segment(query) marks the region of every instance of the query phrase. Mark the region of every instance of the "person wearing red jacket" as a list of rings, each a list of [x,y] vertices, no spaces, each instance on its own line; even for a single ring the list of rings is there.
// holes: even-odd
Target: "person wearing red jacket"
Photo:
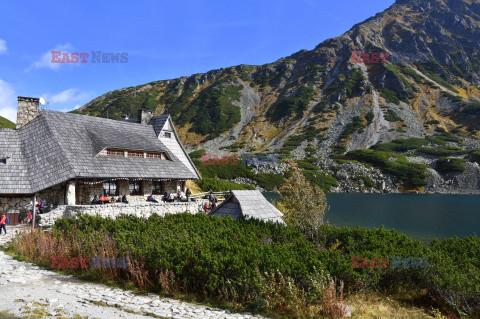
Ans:
[[[2,230],[3,229],[5,233],[5,235],[7,234],[6,229],[6,215],[7,214],[3,213],[0,220],[0,235]]]

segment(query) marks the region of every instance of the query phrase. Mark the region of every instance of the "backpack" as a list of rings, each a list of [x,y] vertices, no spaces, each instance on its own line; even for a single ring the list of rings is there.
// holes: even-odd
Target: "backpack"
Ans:
[[[9,217],[6,217],[6,224],[10,224],[10,222]]]

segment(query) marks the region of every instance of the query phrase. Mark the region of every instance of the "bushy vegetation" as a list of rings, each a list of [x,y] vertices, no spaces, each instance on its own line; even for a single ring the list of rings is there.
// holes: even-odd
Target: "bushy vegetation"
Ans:
[[[318,171],[306,170],[304,170],[303,173],[305,176],[308,182],[321,188],[324,192],[328,192],[330,191],[332,187],[338,187],[338,182],[335,177],[332,176],[327,173]]]
[[[436,165],[436,170],[440,173],[444,174],[449,173],[463,173],[466,169],[463,163],[467,161],[466,160],[457,158],[448,158],[444,157],[437,160]]]
[[[314,96],[314,91],[313,87],[309,86],[305,86],[300,88],[293,94],[289,96],[281,98],[275,103],[271,106],[266,115],[269,118],[273,120],[279,120],[285,117],[293,115],[297,115],[301,112],[304,111]]]
[[[414,240],[403,234],[388,229],[340,228],[324,225],[310,239],[295,228],[252,220],[235,220],[202,215],[180,214],[161,217],[154,215],[147,219],[124,215],[115,220],[92,216],[79,216],[75,218],[57,220],[53,233],[47,233],[40,230],[25,233],[12,244],[17,253],[44,266],[51,266],[51,256],[74,257],[78,256],[129,257],[129,269],[99,269],[69,270],[74,274],[85,278],[134,285],[140,289],[174,296],[187,295],[199,301],[207,300],[218,304],[233,303],[238,310],[262,311],[268,315],[302,318],[318,317],[326,311],[325,304],[319,304],[327,290],[325,284],[331,276],[343,282],[347,294],[376,291],[384,293],[405,291],[418,296],[417,303],[454,311],[458,316],[462,313],[475,317],[480,316],[480,266],[477,259],[480,254],[480,238],[473,236],[463,239],[455,238],[427,243]],[[366,259],[388,258],[388,268],[368,268],[373,264],[366,262],[366,268],[352,268],[352,259],[355,255]],[[404,258],[427,258],[427,268],[419,268],[409,262],[403,262],[401,267],[392,267],[392,259],[395,255]]]
[[[425,147],[419,148],[417,152],[422,154],[435,156],[440,157],[455,155],[460,155],[465,153],[466,152],[462,149],[458,147],[452,146],[438,146],[434,147]]]
[[[369,125],[373,122],[374,116],[375,118],[373,111],[368,112],[365,116],[366,122],[367,120],[367,125]]]
[[[12,122],[7,119],[0,116],[0,128],[10,128],[14,129],[16,127],[15,123]]]
[[[477,150],[471,153],[469,158],[471,162],[475,163],[480,164],[480,151]]]
[[[388,103],[399,104],[400,102],[400,98],[396,92],[389,89],[383,88],[381,90],[380,88],[380,93],[383,98],[385,98]]]
[[[396,122],[403,121],[401,117],[398,116],[396,112],[390,109],[389,108],[384,116],[385,120],[389,121],[390,122]]]
[[[298,229],[308,237],[313,239],[323,224],[325,215],[329,208],[327,204],[325,193],[316,185],[310,184],[296,163],[291,161],[286,161],[290,166],[289,176],[282,187],[276,191],[280,198],[279,205],[283,208],[284,218],[286,223]]]
[[[244,184],[240,184],[224,180],[217,179],[213,178],[204,178],[196,181],[197,184],[202,190],[207,191],[219,192],[219,191],[242,190],[252,190],[256,189],[253,186]]]
[[[237,83],[234,77],[220,81],[216,84],[202,91],[199,95],[182,113],[177,121],[179,124],[194,123],[190,130],[202,134],[216,136],[232,128],[239,122],[241,117],[240,112],[240,107],[232,102],[240,100],[242,85]]]
[[[302,135],[296,135],[288,138],[282,147],[280,148],[279,153],[286,154],[290,154],[290,152],[294,150],[301,145],[303,141],[307,140],[306,136]]]
[[[346,125],[345,129],[342,133],[340,137],[340,140],[344,140],[348,139],[351,135],[357,131],[362,131],[365,127],[363,120],[360,116],[355,116],[352,122]]]
[[[238,178],[238,177],[253,178],[255,174],[253,172],[251,168],[242,164],[240,159],[237,160],[237,165],[232,165],[233,161],[230,158],[230,165],[202,165],[199,159],[193,161],[203,178],[218,178],[222,179],[231,180]]]
[[[425,171],[427,167],[426,165],[408,162],[405,157],[405,156],[394,153],[369,149],[370,150],[356,150],[348,153],[344,156],[348,159],[358,160],[359,162],[368,163],[382,170],[383,172],[391,174],[397,178],[402,183],[404,188],[409,189],[415,189],[427,185]]]
[[[346,89],[347,97],[350,98],[357,96],[361,93],[361,86],[365,78],[361,69],[355,69],[351,74],[346,82],[345,89]]]
[[[417,149],[429,143],[427,140],[419,138],[409,138],[407,139],[399,139],[395,140],[390,143],[379,143],[371,148],[379,151],[396,152],[404,152]]]
[[[282,175],[271,173],[259,173],[254,175],[253,180],[256,181],[259,186],[264,189],[269,191],[273,191],[276,188],[280,188],[284,183],[284,179]]]
[[[201,158],[202,154],[206,153],[207,152],[203,149],[199,149],[201,150],[194,151],[188,154],[191,159],[196,159]]]

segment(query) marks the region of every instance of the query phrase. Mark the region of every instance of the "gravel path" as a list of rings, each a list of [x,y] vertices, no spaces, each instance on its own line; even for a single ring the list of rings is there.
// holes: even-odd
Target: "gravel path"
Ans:
[[[230,313],[230,311],[192,304],[166,298],[161,298],[156,294],[136,295],[129,291],[125,291],[118,288],[111,288],[104,285],[83,282],[71,276],[67,276],[43,269],[32,264],[18,261],[0,251],[0,318],[18,317],[49,318],[113,318],[237,318],[263,318],[244,313],[240,314]],[[0,246],[10,240],[16,231],[20,230],[20,227],[8,227],[8,235],[0,234]]]

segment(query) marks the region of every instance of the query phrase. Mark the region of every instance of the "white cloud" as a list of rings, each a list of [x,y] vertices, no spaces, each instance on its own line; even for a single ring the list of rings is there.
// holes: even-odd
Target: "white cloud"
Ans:
[[[63,66],[71,65],[72,64],[62,63],[52,63],[52,51],[58,51],[65,52],[69,53],[69,56],[71,54],[73,50],[73,46],[72,45],[67,43],[68,44],[58,45],[58,46],[42,55],[40,59],[34,62],[27,70],[27,71],[33,68],[34,69],[38,69],[45,68],[57,71]]]
[[[5,40],[0,39],[0,53],[3,53],[7,51],[7,47],[6,42]]]
[[[8,119],[13,122],[16,122],[17,112],[17,100],[15,96],[15,92],[12,86],[8,83],[0,79],[0,116],[4,117]]]
[[[89,98],[90,96],[91,95],[78,89],[72,88],[68,89],[56,94],[44,94],[43,96],[47,102],[50,102],[50,104],[65,104],[72,103],[84,100]],[[79,106],[77,104],[75,107]]]

